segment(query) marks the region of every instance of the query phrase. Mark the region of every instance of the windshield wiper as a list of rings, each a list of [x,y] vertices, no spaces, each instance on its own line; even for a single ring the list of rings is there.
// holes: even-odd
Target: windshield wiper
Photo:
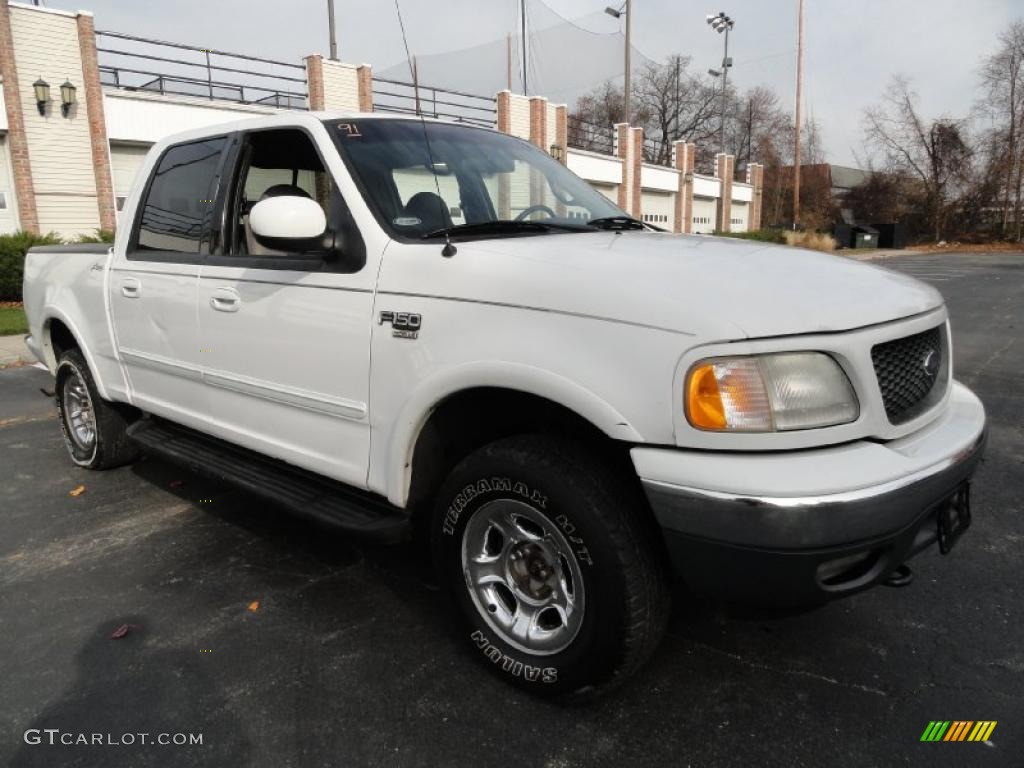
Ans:
[[[543,232],[550,231],[551,227],[547,224],[534,221],[496,220],[482,222],[461,224],[435,230],[422,235],[421,240],[435,237],[465,234],[511,234],[525,232]]]
[[[589,226],[605,230],[631,230],[644,229],[646,225],[641,221],[628,216],[610,216],[591,219],[585,223]]]

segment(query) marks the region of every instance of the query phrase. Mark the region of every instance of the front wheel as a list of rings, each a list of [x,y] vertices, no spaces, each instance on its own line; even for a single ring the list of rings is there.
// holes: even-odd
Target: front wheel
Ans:
[[[669,613],[668,589],[657,544],[640,495],[615,470],[574,442],[541,435],[509,438],[487,445],[458,464],[441,488],[433,521],[434,553],[443,582],[453,590],[466,621],[465,634],[487,665],[509,681],[543,695],[577,697],[608,689],[629,677],[647,660],[661,638]]]

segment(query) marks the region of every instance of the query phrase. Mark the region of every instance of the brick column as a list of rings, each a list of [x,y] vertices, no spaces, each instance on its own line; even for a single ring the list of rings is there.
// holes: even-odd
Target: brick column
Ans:
[[[502,90],[496,94],[496,130],[507,134],[511,132],[511,92],[508,90]]]
[[[750,204],[748,230],[757,230],[761,228],[763,188],[763,165],[755,163],[750,163],[747,168],[747,182],[752,186],[752,199]]]
[[[715,174],[720,182],[720,195],[717,207],[717,230],[723,232],[731,232],[731,209],[734,168],[734,156],[722,153],[716,154]]]
[[[308,103],[310,111],[322,111],[325,107],[325,96],[323,72],[323,57],[319,54],[315,54],[305,57],[307,75]]]
[[[529,140],[543,151],[548,152],[547,135],[547,99],[543,97],[531,97],[529,101],[530,117],[530,135]]]
[[[617,190],[617,204],[619,208],[628,211],[630,203],[631,178],[629,156],[629,125],[625,123],[618,123],[613,126],[615,133],[615,154],[620,159],[622,167],[620,183]]]
[[[372,67],[366,63],[357,67],[359,112],[373,112],[372,71]]]
[[[622,161],[622,179],[618,189],[617,205],[632,216],[639,218],[641,214],[641,185],[643,132],[643,128],[631,127],[625,123],[619,123],[614,125],[615,133],[616,156]]]
[[[632,155],[631,159],[632,165],[632,204],[628,212],[634,217],[640,219],[642,212],[642,185],[643,143],[644,133],[642,128],[630,127]]]
[[[555,108],[555,119],[556,125],[554,141],[561,149],[561,163],[567,164],[568,155],[567,134],[567,105],[560,105]]]
[[[3,88],[8,126],[8,135],[15,195],[18,207],[19,226],[22,230],[39,233],[39,225],[27,138],[24,125],[21,96],[15,58],[8,3],[3,0],[0,4],[0,75],[3,79]]]
[[[693,177],[695,157],[695,144],[682,141],[674,141],[673,146],[674,166],[679,173],[678,186],[675,201],[674,232],[679,233],[692,233],[693,201]]]
[[[549,151],[547,143],[547,99],[543,97],[530,97],[529,102],[529,141],[545,153]],[[530,205],[537,205],[546,204],[545,197],[546,180],[543,174],[538,170],[531,168],[530,175]]]
[[[116,226],[116,206],[113,189],[109,142],[106,130],[103,97],[99,73],[93,16],[80,11],[76,17],[84,78],[84,97],[90,137],[92,159],[96,188],[100,227],[112,231]]]

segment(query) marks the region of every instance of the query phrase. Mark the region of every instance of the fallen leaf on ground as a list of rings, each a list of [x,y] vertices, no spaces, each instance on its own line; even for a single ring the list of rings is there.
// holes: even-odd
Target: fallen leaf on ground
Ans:
[[[250,612],[257,612],[260,607],[259,601],[253,601],[248,605],[247,610]]]
[[[169,487],[174,488],[178,488],[184,485],[182,480],[175,479],[169,482]]]
[[[113,631],[111,635],[111,639],[120,639],[128,635],[130,631],[134,628],[133,625],[126,624],[122,624]]]
[[[73,497],[77,497],[83,494],[86,490],[86,486],[83,484],[79,484],[69,492],[69,496]]]

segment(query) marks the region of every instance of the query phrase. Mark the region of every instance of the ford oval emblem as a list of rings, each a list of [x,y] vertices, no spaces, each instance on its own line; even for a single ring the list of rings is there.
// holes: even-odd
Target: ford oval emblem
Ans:
[[[935,378],[939,372],[940,360],[937,350],[931,348],[925,355],[922,361],[922,367],[926,375],[930,378]]]

